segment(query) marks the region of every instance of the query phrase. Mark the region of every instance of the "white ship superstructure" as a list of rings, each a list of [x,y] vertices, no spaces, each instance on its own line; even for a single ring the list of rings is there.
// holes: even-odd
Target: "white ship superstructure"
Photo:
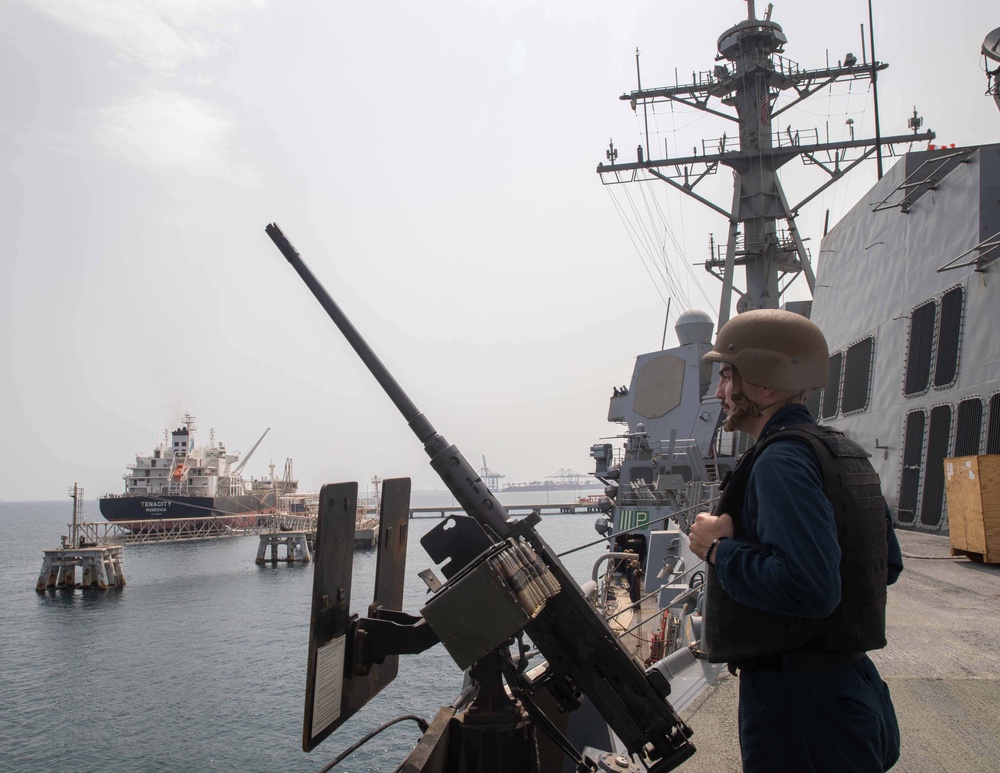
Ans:
[[[100,500],[101,513],[109,520],[125,521],[221,515],[252,514],[273,511],[278,493],[289,493],[295,481],[269,482],[266,486],[258,481],[247,481],[240,475],[241,471],[267,433],[267,430],[241,461],[238,454],[229,453],[224,444],[216,441],[214,431],[210,431],[208,444],[199,448],[195,441],[195,418],[185,413],[182,426],[174,430],[149,454],[137,454],[134,463],[128,466],[124,479],[124,493],[107,495]],[[290,472],[290,459],[285,469]]]
[[[239,460],[239,455],[228,453],[224,445],[216,441],[213,429],[207,446],[198,447],[195,442],[194,416],[185,413],[182,427],[173,430],[168,438],[166,430],[163,441],[149,455],[137,454],[134,464],[130,465],[125,476],[125,494],[135,496],[151,495],[162,496],[235,496],[250,493],[250,485],[233,472]]]

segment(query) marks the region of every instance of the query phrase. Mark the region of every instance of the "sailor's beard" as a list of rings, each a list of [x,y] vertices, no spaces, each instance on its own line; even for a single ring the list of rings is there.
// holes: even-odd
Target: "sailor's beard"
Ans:
[[[723,429],[728,432],[736,431],[744,418],[751,416],[756,416],[760,415],[760,408],[753,403],[748,401],[740,394],[732,396],[734,408],[728,415],[723,425]]]
[[[755,417],[764,415],[771,416],[783,407],[802,397],[806,393],[804,392],[799,395],[782,398],[764,406],[760,406],[746,399],[741,392],[734,390],[731,397],[734,408],[732,412],[728,415],[723,425],[723,429],[729,433],[739,429],[739,425],[746,417]]]

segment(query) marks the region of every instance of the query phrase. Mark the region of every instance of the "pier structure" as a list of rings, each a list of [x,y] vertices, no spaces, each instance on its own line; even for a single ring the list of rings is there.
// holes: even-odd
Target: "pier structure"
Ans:
[[[72,589],[77,588],[107,590],[111,588],[123,588],[126,583],[122,563],[122,547],[117,545],[101,545],[81,547],[65,547],[43,550],[44,558],[36,589],[39,593],[49,589]],[[82,569],[82,582],[76,582],[77,566]]]
[[[269,562],[275,565],[280,559],[289,563],[301,562],[306,563],[312,561],[312,552],[315,540],[315,531],[274,531],[260,534],[260,540],[255,563],[261,565]],[[279,558],[279,546],[284,546],[285,558]],[[270,557],[266,557],[269,551]]]
[[[259,565],[267,563],[275,564],[280,560],[290,563],[311,562],[317,534],[318,512],[317,515],[296,516],[290,519],[281,514],[268,518],[268,528],[259,530],[260,539],[255,563]],[[379,520],[370,514],[379,510],[381,479],[376,476],[372,479],[375,489],[375,497],[359,499],[356,504],[354,539],[354,548],[373,549],[378,542]],[[279,546],[284,546],[284,559],[279,557]],[[294,522],[296,527],[289,526]]]
[[[122,552],[123,545],[216,539],[257,534],[260,539],[255,561],[258,565],[284,563],[311,562],[316,531],[316,515],[303,513],[269,513],[252,516],[241,515],[132,521],[104,521],[88,522],[82,520],[83,490],[75,484],[69,493],[74,502],[73,519],[58,548],[44,550],[43,564],[36,587],[38,591],[69,588],[123,588],[126,582],[123,569]],[[594,495],[569,503],[545,503],[507,506],[508,512],[564,514],[601,512],[600,496]],[[378,521],[371,516],[372,504],[367,499],[359,509],[355,532],[355,548],[374,549],[378,539]],[[410,508],[408,514],[410,518],[444,517],[465,512],[461,506],[454,505]],[[81,582],[77,582],[77,566],[82,570]]]
[[[296,530],[315,531],[316,515],[289,513],[263,513],[257,514],[218,515],[188,518],[152,519],[132,521],[111,521],[83,522],[76,525],[77,538],[87,544],[142,544],[156,542],[198,541],[202,540],[244,536],[278,530],[292,531]]]
[[[79,522],[71,526],[68,534],[62,537],[64,547],[81,544],[88,546],[138,544],[202,540],[246,536],[251,534],[264,535],[275,532],[289,532],[302,531],[315,533],[317,516],[310,514],[269,513],[250,519],[245,515],[163,519],[157,520]],[[569,503],[545,503],[506,506],[509,512],[526,514],[536,510],[541,514],[569,514],[599,512],[603,495],[591,495]],[[461,513],[465,510],[459,505],[412,507],[409,511],[409,518],[443,517],[452,513]],[[358,542],[371,542],[375,534],[370,531],[378,522],[366,513],[367,517],[358,521],[357,528]]]
[[[126,583],[122,565],[121,545],[91,544],[81,534],[81,528],[84,490],[75,483],[68,493],[73,502],[73,513],[69,534],[61,536],[61,547],[43,550],[43,562],[35,590],[41,592],[50,589],[73,589],[77,588],[106,590],[110,588],[123,588]],[[81,583],[77,582],[77,567],[82,569]]]

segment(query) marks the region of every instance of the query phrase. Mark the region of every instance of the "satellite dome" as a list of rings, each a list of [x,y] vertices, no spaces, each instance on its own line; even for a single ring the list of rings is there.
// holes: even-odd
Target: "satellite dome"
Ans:
[[[990,62],[1000,63],[1000,27],[987,34],[982,46],[982,50],[988,82],[987,94],[992,95],[999,109],[1000,107],[1000,66],[990,69]]]
[[[982,52],[984,56],[996,62],[1000,62],[1000,28],[997,28],[988,34],[984,40],[982,47]]]
[[[710,315],[700,310],[689,310],[680,314],[675,325],[675,332],[681,345],[697,343],[711,344],[714,327],[714,321]]]

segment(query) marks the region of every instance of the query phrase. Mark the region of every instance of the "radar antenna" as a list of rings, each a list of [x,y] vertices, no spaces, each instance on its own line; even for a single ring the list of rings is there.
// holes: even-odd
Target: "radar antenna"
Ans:
[[[987,95],[992,95],[997,106],[1000,110],[1000,27],[987,34],[982,46],[982,53],[984,57],[984,66],[987,76]],[[996,66],[991,70],[989,66],[991,61]]]

